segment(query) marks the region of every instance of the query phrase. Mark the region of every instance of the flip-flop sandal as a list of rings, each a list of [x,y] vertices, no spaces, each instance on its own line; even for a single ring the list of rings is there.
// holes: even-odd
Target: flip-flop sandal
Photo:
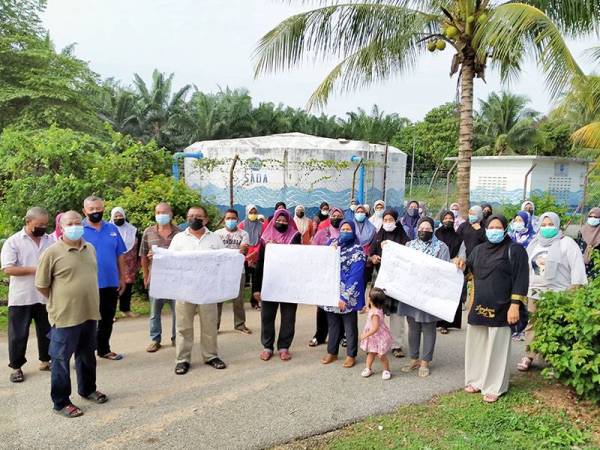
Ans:
[[[449,333],[449,330],[446,328],[441,328],[440,333],[445,335]]]
[[[416,363],[405,366],[401,368],[401,371],[405,373],[409,373],[420,368],[420,363]]]
[[[279,356],[281,361],[288,361],[292,359],[291,354],[286,350],[282,351],[279,351]]]
[[[99,357],[101,357],[101,358],[115,361],[124,359],[123,358],[123,355],[118,353],[111,352],[109,353]]]
[[[260,359],[264,361],[269,361],[271,358],[273,354],[271,351],[267,350],[263,350],[260,354]]]
[[[175,374],[179,375],[183,375],[187,373],[189,371],[190,365],[188,362],[179,362],[181,363],[177,363],[175,367]]]
[[[83,411],[74,405],[70,404],[65,407],[59,410],[54,410],[54,412],[67,418],[74,418],[79,417],[83,415]]]
[[[17,369],[10,374],[10,381],[14,383],[19,383],[24,381],[24,375],[21,369]]]
[[[308,344],[309,347],[315,347],[319,345],[318,339],[314,338],[310,340]]]
[[[406,356],[405,355],[401,348],[394,348],[396,349],[392,349],[392,353],[394,357],[398,358],[402,358]]]
[[[98,404],[102,404],[107,402],[108,401],[108,397],[104,394],[99,391],[95,391],[95,392],[87,396],[81,396],[86,399],[94,402]]]
[[[479,393],[480,391],[480,389],[478,389],[475,387],[471,385],[469,385],[464,388],[464,390],[465,392],[474,394],[475,393]]]
[[[520,371],[525,372],[529,370],[533,361],[532,360],[531,358],[527,357],[523,357],[519,363],[517,365],[517,369]]]
[[[490,394],[487,394],[483,396],[483,401],[487,403],[494,403],[498,401],[499,397],[499,396],[494,395]]]

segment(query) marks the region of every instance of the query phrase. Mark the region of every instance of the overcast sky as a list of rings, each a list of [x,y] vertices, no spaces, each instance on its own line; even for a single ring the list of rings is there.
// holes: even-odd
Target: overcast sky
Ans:
[[[89,62],[92,69],[103,77],[111,76],[130,84],[134,72],[149,80],[154,67],[166,73],[175,72],[175,85],[194,84],[204,92],[216,91],[221,87],[247,87],[255,102],[268,101],[304,108],[311,93],[333,65],[306,66],[289,72],[284,72],[254,80],[252,54],[260,37],[286,17],[311,8],[299,1],[267,0],[49,0],[44,22],[59,49],[75,42],[77,56]],[[367,109],[375,102],[387,113],[395,112],[416,121],[433,107],[456,98],[456,78],[448,78],[451,51],[423,55],[415,71],[372,88],[334,97],[326,108],[325,113],[340,115],[360,107]],[[533,65],[528,65],[519,81],[508,87],[514,92],[528,96],[534,109],[545,112],[552,106],[545,89],[543,78]],[[583,55],[583,51],[597,44],[597,40],[590,38],[569,44],[572,51],[587,73],[593,69],[591,62]],[[476,98],[484,98],[491,91],[503,88],[495,73],[489,73],[487,83],[476,80]]]

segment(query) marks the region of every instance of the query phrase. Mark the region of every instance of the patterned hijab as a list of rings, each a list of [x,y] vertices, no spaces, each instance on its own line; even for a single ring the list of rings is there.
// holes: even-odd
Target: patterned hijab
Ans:
[[[535,232],[533,228],[532,223],[531,217],[527,211],[522,210],[517,213],[517,216],[521,218],[524,222],[525,228],[519,232],[512,230],[509,233],[510,238],[516,243],[520,244],[526,248],[535,235]]]
[[[425,242],[417,238],[407,243],[407,247],[409,247],[417,250],[428,255],[436,257],[439,253],[441,246],[441,242],[434,234],[429,242]],[[434,227],[434,222],[432,218],[426,217],[422,217],[417,223],[417,229],[423,222],[427,222],[431,224],[433,231]]]

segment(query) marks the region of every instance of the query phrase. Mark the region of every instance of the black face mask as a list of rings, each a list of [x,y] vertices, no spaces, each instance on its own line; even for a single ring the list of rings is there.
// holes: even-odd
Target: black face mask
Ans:
[[[283,233],[288,230],[288,224],[281,223],[277,223],[277,221],[274,226],[274,227],[278,232]]]
[[[87,215],[88,220],[93,223],[97,223],[101,222],[103,217],[104,211],[100,211],[100,212],[91,213]]]
[[[452,221],[445,221],[447,222],[443,222],[443,224],[444,228],[448,229],[452,229],[454,226],[454,222]]]
[[[34,229],[32,231],[32,235],[35,237],[41,237],[46,233],[47,229],[47,227],[34,227]]]
[[[298,218],[303,218],[305,214],[304,212],[299,212],[296,214]]]
[[[482,212],[483,216],[483,219],[486,219],[492,215],[492,212],[486,210]]]
[[[335,228],[339,228],[340,225],[342,220],[341,218],[332,218],[330,221],[331,225]]]
[[[203,228],[204,226],[204,221],[201,219],[196,218],[188,220],[188,226],[193,230],[197,231]]]
[[[431,231],[418,231],[418,237],[421,241],[426,242],[432,241],[431,240],[433,236],[433,232]]]
[[[116,226],[120,226],[124,225],[125,221],[125,219],[123,218],[119,218],[121,219],[116,219],[113,221]]]

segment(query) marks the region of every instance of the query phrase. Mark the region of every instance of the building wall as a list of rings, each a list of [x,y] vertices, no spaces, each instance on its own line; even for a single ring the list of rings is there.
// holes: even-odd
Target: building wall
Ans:
[[[375,162],[366,164],[367,179],[364,186],[370,187],[367,181],[371,176],[373,183],[367,194],[369,204],[381,197],[383,171],[383,167],[372,167],[383,163],[383,153],[331,150],[263,149],[242,147],[229,149],[203,148],[204,160],[199,162],[189,159],[185,159],[185,179],[189,186],[201,190],[203,195],[222,209],[229,207],[229,171],[233,157],[237,153],[240,158],[234,172],[234,205],[241,213],[248,203],[256,204],[263,213],[269,214],[277,201],[284,201],[290,209],[302,203],[312,216],[316,212],[320,203],[325,200],[331,205],[346,208],[351,197],[352,175],[357,164],[349,161],[353,155],[372,158]],[[393,206],[401,206],[404,199],[404,176],[407,156],[402,153],[390,151],[388,158],[387,197],[388,203]],[[334,167],[333,162],[348,162],[348,168]],[[357,172],[355,189],[359,189],[359,176]]]
[[[526,198],[535,195],[540,196],[547,193],[554,196],[558,202],[563,203],[570,207],[576,206],[581,200],[583,196],[583,184],[587,165],[579,162],[560,160],[514,160],[473,160],[471,176],[471,198],[474,203],[487,201],[495,204],[506,203],[516,204],[522,201],[523,197],[525,176],[533,163],[537,164],[529,176],[527,185]]]

